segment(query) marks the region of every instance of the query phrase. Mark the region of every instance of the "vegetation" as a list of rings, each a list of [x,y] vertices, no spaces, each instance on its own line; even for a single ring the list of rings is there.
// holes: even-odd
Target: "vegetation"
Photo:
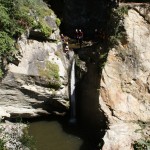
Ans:
[[[24,32],[28,28],[37,28],[41,29],[46,27],[45,26],[50,30],[52,29],[48,26],[46,26],[46,23],[43,17],[51,15],[52,11],[48,8],[44,2],[40,0],[25,0],[27,1],[21,0],[10,0],[6,1],[4,0],[0,0],[0,12],[1,22],[0,20],[1,31],[5,31],[10,37],[14,37],[18,36]],[[43,29],[42,31],[44,33],[45,33]],[[47,37],[47,34],[46,35]]]
[[[35,141],[33,137],[29,135],[28,131],[28,127],[27,127],[23,129],[23,134],[21,138],[20,137],[20,142],[26,147],[27,147],[31,150],[36,150],[35,145]]]
[[[1,138],[0,140],[0,150],[6,150],[4,145],[5,143]]]
[[[51,28],[47,23],[45,19],[45,16],[49,16],[52,14],[52,10],[50,10],[46,4],[41,0],[0,0],[0,49],[0,58],[1,60],[3,56],[7,58],[8,61],[13,59],[15,53],[17,52],[16,41],[21,35],[21,34],[25,33],[27,29],[36,29],[40,30],[44,37],[46,38],[50,36],[52,32]],[[60,22],[59,19],[56,19],[56,22],[59,26]],[[0,78],[3,74],[2,70],[0,71]],[[2,63],[0,68],[2,68]]]
[[[108,52],[101,52],[100,59],[100,71],[104,68],[108,54]]]
[[[11,55],[14,50],[15,50],[14,45],[14,41],[6,32],[2,31],[0,31],[0,55],[2,56],[3,55],[7,56]]]
[[[44,33],[45,36],[48,37],[51,35],[52,31],[52,29],[44,22],[39,22],[38,26],[36,27],[40,28],[41,32]]]
[[[58,65],[51,62],[46,62],[46,67],[43,69],[39,68],[39,72],[40,76],[44,77],[49,80],[49,84],[51,88],[58,89],[59,89],[61,85],[60,80],[59,73],[59,69]]]
[[[135,150],[149,150],[150,148],[150,142],[149,135],[144,133],[145,132],[144,129],[148,130],[145,128],[150,125],[149,124],[147,121],[147,123],[140,120],[139,119],[137,123],[140,125],[141,128],[134,131],[137,132],[138,132],[142,134],[143,139],[141,139],[137,141],[135,141],[133,145],[134,149]]]
[[[62,21],[58,18],[56,18],[56,22],[57,26],[60,26],[61,22]]]
[[[136,141],[133,146],[134,148],[134,150],[149,150],[150,146],[150,140],[138,140],[140,141]]]
[[[2,78],[3,74],[3,72],[0,68],[0,78]]]
[[[109,41],[109,45],[112,47],[118,44],[119,41],[123,43],[123,44],[127,42],[126,37],[125,29],[124,28],[124,24],[123,26],[124,22],[123,21],[125,13],[127,16],[128,12],[128,6],[123,6],[125,7],[120,7],[114,10],[112,10],[111,14],[111,18],[109,24],[111,25],[108,25],[112,28],[110,29],[109,30],[109,35],[110,39]]]

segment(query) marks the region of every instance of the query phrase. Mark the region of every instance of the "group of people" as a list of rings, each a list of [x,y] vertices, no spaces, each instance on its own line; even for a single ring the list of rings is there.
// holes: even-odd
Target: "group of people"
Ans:
[[[108,37],[106,33],[105,34],[105,30],[101,29],[99,30],[95,28],[93,31],[92,36],[93,42],[97,42],[96,43],[100,41],[102,42],[106,40]],[[80,47],[81,48],[82,48],[84,35],[83,31],[80,29],[75,29],[74,37],[77,45],[78,43]],[[64,36],[63,34],[59,35],[61,36],[61,40],[63,44],[63,47],[64,53],[68,53],[69,51],[69,47],[68,40],[69,40],[67,36]]]
[[[106,33],[105,30],[101,29],[99,30],[96,28],[95,28],[92,33],[91,32],[93,42],[97,42],[101,41],[102,42],[108,38]],[[75,31],[75,35],[76,43],[79,43],[80,45],[80,49],[82,47],[84,34],[82,30],[80,29],[78,30],[77,28]]]
[[[83,40],[83,33],[81,29],[77,29],[75,30],[75,34],[76,44],[80,43],[79,44],[81,49],[82,46]],[[64,36],[64,34],[62,34],[60,35],[61,39],[62,43],[63,43],[63,47],[64,53],[68,53],[69,49],[68,41],[68,37]]]

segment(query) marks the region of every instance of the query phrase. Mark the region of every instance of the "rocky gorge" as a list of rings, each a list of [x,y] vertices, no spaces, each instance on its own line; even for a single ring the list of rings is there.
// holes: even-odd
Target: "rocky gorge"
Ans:
[[[63,27],[65,34],[69,31],[73,32],[77,26],[89,31],[86,36],[91,36],[93,29],[97,27],[105,30],[109,37],[104,42],[97,45],[88,46],[76,53],[84,63],[84,73],[77,83],[77,103],[79,111],[77,111],[79,119],[91,124],[92,128],[103,133],[103,135],[99,141],[103,140],[103,145],[98,149],[107,150],[130,150],[135,149],[137,145],[144,145],[143,149],[149,150],[150,110],[149,78],[150,72],[149,56],[150,38],[150,6],[148,3],[144,4],[138,3],[120,4],[119,8],[110,8],[107,2],[102,1],[100,2],[96,1],[89,11],[90,3],[83,1],[75,5],[75,1],[65,1],[63,13],[64,21]],[[60,37],[60,31],[56,21],[56,16],[53,12],[50,16],[45,17],[46,22],[52,29],[53,33],[45,40],[40,30],[28,30],[17,39],[17,45],[19,53],[15,54],[16,61],[6,62],[5,69],[7,72],[3,77],[0,84],[0,119],[6,119],[19,117],[26,118],[32,118],[52,114],[65,115],[70,106],[69,99],[69,74],[70,62],[65,55]],[[111,15],[117,12],[121,17],[111,19]],[[82,6],[85,6],[81,14],[76,10],[81,10]],[[102,20],[107,17],[111,20]],[[107,26],[102,26],[105,22]],[[93,9],[97,9],[94,13]]]

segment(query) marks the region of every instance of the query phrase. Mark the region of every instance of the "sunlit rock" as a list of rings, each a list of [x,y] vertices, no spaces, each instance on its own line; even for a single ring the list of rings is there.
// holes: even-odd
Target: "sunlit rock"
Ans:
[[[101,106],[108,118],[110,123],[110,128],[107,132],[104,137],[104,143],[103,150],[112,150],[110,149],[119,150],[129,150],[133,149],[133,144],[135,140],[142,138],[142,139],[146,138],[141,134],[141,135],[135,133],[136,128],[137,130],[138,121],[144,122],[146,126],[150,120],[150,96],[149,87],[150,65],[150,54],[149,50],[150,46],[150,25],[143,15],[136,10],[131,8],[128,12],[128,15],[124,15],[124,27],[126,31],[127,37],[127,43],[125,44],[120,43],[118,46],[110,50],[108,56],[106,64],[102,72],[101,84],[99,101]]]

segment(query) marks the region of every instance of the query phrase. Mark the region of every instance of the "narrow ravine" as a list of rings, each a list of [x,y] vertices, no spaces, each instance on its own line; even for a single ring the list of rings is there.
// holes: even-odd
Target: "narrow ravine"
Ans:
[[[86,63],[87,72],[81,77],[83,78],[78,79],[78,82],[75,82],[75,78],[77,77],[76,70],[76,63],[74,58],[71,69],[70,82],[70,112],[67,116],[61,117],[54,116],[54,117],[49,116],[46,118],[33,121],[30,124],[30,134],[34,136],[37,142],[36,146],[38,150],[41,150],[42,147],[45,150],[50,150],[48,149],[55,150],[94,150],[99,149],[103,144],[102,138],[104,135],[106,127],[107,129],[106,122],[107,120],[102,112],[99,107],[98,97],[99,97],[99,83],[100,78],[99,73],[100,73],[99,64],[99,52],[97,49],[98,45],[93,45],[89,47],[84,46],[82,49],[78,48],[75,51],[75,57],[79,56],[80,59]],[[75,91],[76,88],[76,93]]]
[[[2,15],[0,36],[0,86],[0,150],[67,150],[134,150],[142,149],[149,150],[150,146],[150,111],[149,107],[150,93],[150,65],[149,56],[150,38],[149,30],[150,22],[150,9],[149,0],[126,0],[122,2],[118,0],[96,0],[92,2],[87,0],[30,0],[26,1],[22,0],[9,1],[2,0],[0,4]]]
[[[79,81],[76,88],[77,88],[77,96],[76,94],[77,100],[77,114],[80,123],[84,126],[86,126],[88,123],[87,130],[89,130],[90,131],[87,136],[91,135],[91,142],[92,142],[96,145],[102,144],[102,142],[101,140],[105,132],[105,130],[107,127],[107,119],[104,115],[104,114],[99,105],[99,97],[100,77],[100,58],[99,60],[100,55],[99,51],[99,47],[97,44],[92,46],[83,48],[83,49],[78,51],[77,53],[79,56],[81,60],[85,61],[87,69],[87,71]]]
[[[37,142],[36,146],[38,150],[54,150],[98,150],[102,147],[103,143],[102,139],[105,133],[107,126],[107,119],[104,114],[99,105],[99,98],[100,76],[100,54],[101,44],[94,41],[94,29],[99,26],[92,25],[92,28],[88,28],[90,24],[85,28],[81,25],[86,33],[85,32],[82,48],[80,48],[78,43],[75,42],[74,31],[78,23],[81,24],[80,19],[71,26],[69,21],[68,27],[66,21],[67,17],[70,19],[71,15],[67,16],[67,11],[70,11],[68,6],[66,6],[65,2],[60,0],[57,4],[54,0],[49,4],[52,8],[61,19],[62,16],[62,23],[60,27],[61,31],[65,36],[69,36],[69,48],[75,52],[75,58],[77,57],[84,62],[87,71],[80,78],[77,74],[77,60],[73,60],[71,69],[70,82],[70,110],[68,114],[64,117],[54,117],[53,119],[47,118],[43,120],[39,120],[31,123],[30,126],[30,134],[32,134]],[[98,28],[104,29],[105,27],[101,26],[104,23],[100,21],[103,17],[107,15],[105,3],[103,2],[97,3],[103,5],[101,6],[105,13],[104,14],[100,14],[101,18],[98,22],[101,24]],[[75,18],[79,15],[77,11],[73,17]],[[74,2],[68,2],[72,7]],[[62,8],[60,10],[58,9],[61,4]],[[74,11],[78,9],[76,5]],[[88,16],[85,16],[85,19],[88,19]],[[100,10],[98,6],[95,8]],[[80,70],[78,74],[82,74]],[[86,2],[82,2],[85,3],[86,8]],[[90,6],[88,2],[88,7]],[[87,24],[89,22],[86,20]],[[48,136],[43,136],[46,134]],[[74,80],[77,78],[77,81]],[[94,18],[94,22],[96,21]]]

